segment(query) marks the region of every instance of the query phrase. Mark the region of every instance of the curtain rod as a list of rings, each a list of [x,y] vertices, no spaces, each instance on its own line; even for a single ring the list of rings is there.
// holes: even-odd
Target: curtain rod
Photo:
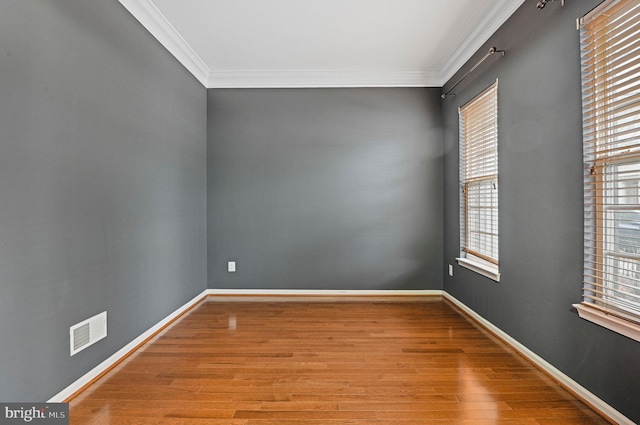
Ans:
[[[451,93],[455,88],[461,82],[472,72],[490,56],[496,53],[500,53],[503,57],[505,54],[505,50],[499,50],[495,47],[491,47],[487,53],[468,71],[452,86],[449,90],[442,94],[441,93],[441,98],[444,99],[451,94],[451,95],[455,96],[455,93]]]

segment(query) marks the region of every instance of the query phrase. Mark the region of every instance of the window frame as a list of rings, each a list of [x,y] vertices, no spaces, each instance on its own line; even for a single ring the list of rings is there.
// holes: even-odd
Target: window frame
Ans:
[[[458,264],[497,282],[500,278],[498,251],[499,247],[499,222],[498,123],[498,79],[468,102],[459,108],[459,120],[460,200],[459,204],[460,216],[460,255],[456,260]],[[476,196],[469,198],[474,191]]]
[[[631,0],[607,0],[579,20],[582,71],[581,76],[583,98],[583,147],[585,163],[584,186],[584,268],[582,294],[582,302],[574,305],[580,317],[612,330],[640,342],[640,305],[636,306],[640,301],[640,231],[637,237],[623,235],[623,227],[636,222],[627,223],[631,214],[640,214],[640,139],[640,119],[632,118],[640,112],[635,100],[626,97],[640,97],[640,66],[628,64],[640,51],[640,30],[627,23],[640,18],[640,5]]]

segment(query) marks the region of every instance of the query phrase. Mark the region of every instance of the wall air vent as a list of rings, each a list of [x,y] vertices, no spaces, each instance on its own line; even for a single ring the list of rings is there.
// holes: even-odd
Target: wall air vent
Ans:
[[[74,325],[70,329],[70,355],[72,356],[82,350],[107,336],[107,313],[106,311]]]

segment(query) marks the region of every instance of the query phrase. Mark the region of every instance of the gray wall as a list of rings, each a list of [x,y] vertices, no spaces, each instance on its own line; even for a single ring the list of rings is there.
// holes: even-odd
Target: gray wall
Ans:
[[[213,90],[207,91],[115,1],[30,0],[6,2],[0,17],[0,401],[46,400],[205,288],[208,244],[209,288],[398,289],[442,289],[444,263],[453,263],[458,253],[457,108],[499,77],[500,127],[501,283],[495,283],[456,266],[454,278],[444,277],[445,289],[632,419],[640,421],[640,408],[634,400],[640,391],[637,343],[578,318],[569,305],[579,300],[582,262],[582,177],[578,37],[574,21],[599,1],[552,3],[539,12],[529,0],[458,74],[466,71],[492,44],[508,50],[507,57],[490,59],[456,90],[457,96],[439,103],[436,89]],[[68,353],[68,326],[104,310],[109,312],[109,337],[71,358]],[[226,273],[226,260],[238,260],[238,273]],[[208,190],[205,181],[205,155],[208,162]]]
[[[633,420],[640,421],[638,398],[640,391],[640,345],[634,341],[579,318],[571,305],[580,301],[581,294],[583,247],[582,151],[579,36],[574,21],[598,4],[597,0],[567,1],[565,7],[550,2],[544,10],[537,11],[534,0],[529,0],[520,8],[459,73],[466,71],[493,45],[508,50],[504,58],[492,57],[458,87],[456,97],[442,101],[445,133],[444,189],[444,262],[453,264],[459,248],[458,209],[458,108],[499,77],[500,256],[501,282],[496,283],[455,265],[455,276],[444,278],[444,289]],[[447,87],[459,78],[456,74]]]
[[[206,90],[115,0],[26,0],[2,2],[0,21],[0,401],[45,401],[206,288]],[[109,313],[108,338],[70,358],[69,354],[69,326],[105,310]]]
[[[229,89],[208,91],[208,220],[209,288],[366,289],[442,289],[442,138],[438,89]],[[227,260],[237,260],[237,273],[226,272]]]

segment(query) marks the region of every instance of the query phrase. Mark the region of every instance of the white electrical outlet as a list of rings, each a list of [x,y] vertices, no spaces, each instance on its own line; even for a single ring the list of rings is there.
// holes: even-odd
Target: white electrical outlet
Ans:
[[[453,276],[454,274],[453,265],[449,264],[448,267],[449,276]]]
[[[236,272],[236,262],[234,261],[228,261],[228,272]]]

